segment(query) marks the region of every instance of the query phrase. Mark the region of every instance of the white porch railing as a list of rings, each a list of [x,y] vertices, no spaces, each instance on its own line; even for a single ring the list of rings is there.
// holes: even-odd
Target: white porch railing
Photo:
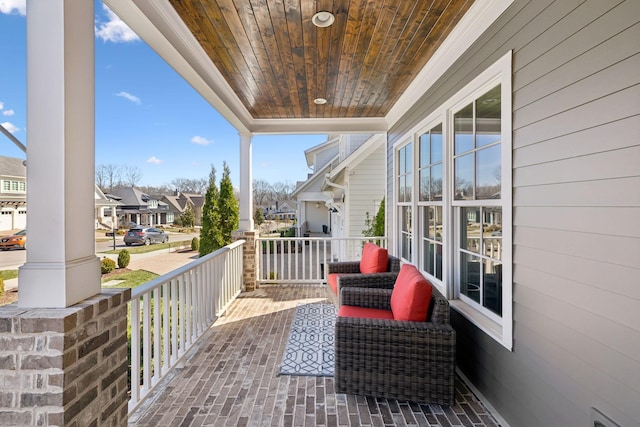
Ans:
[[[386,248],[386,237],[346,237],[342,238],[330,237],[268,237],[258,237],[256,241],[256,283],[323,283],[325,279],[324,265],[331,261],[352,261],[360,259],[364,243],[370,241]]]
[[[224,311],[241,291],[243,268],[243,240],[239,240],[170,273],[159,277],[133,290],[130,305],[131,354],[130,363],[131,394],[129,404],[129,413],[133,412],[154,387],[179,363],[186,353]]]

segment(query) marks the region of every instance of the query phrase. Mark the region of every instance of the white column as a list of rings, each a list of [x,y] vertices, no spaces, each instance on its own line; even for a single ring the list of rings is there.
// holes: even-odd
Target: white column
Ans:
[[[253,198],[252,175],[252,149],[251,145],[252,135],[248,133],[240,133],[240,208],[239,231],[254,231],[253,210]]]
[[[95,255],[94,206],[95,155],[94,142],[94,2],[67,0],[27,0],[27,180],[28,186],[27,203],[28,248],[26,262],[19,270],[19,307],[61,308],[70,306],[101,291],[99,259]]]

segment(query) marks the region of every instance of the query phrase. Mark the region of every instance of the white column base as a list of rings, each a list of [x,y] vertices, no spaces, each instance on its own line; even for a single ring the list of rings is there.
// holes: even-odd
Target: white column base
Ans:
[[[88,298],[101,292],[100,269],[100,261],[98,257],[91,256],[86,258],[64,263],[27,263],[19,268],[19,291],[21,287],[20,283],[28,283],[29,292],[20,292],[19,306],[25,308],[65,308],[77,302]],[[84,281],[83,286],[66,286],[67,283],[79,283]]]

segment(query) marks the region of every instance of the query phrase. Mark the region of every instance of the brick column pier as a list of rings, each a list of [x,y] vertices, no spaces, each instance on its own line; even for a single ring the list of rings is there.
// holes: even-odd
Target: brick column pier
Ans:
[[[128,398],[127,304],[131,295],[130,289],[103,289],[101,293],[68,308],[50,309],[31,309],[20,308],[15,304],[0,307],[0,425],[49,426],[127,426]]]
[[[256,231],[235,231],[233,234],[234,241],[241,240],[245,240],[243,247],[243,272],[244,290],[249,291],[255,290],[257,288],[256,273]]]

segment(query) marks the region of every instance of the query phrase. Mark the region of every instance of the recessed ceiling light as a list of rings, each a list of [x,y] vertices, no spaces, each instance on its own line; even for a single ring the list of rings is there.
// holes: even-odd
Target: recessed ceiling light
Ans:
[[[314,103],[318,105],[322,105],[327,103],[327,100],[324,98],[316,98],[315,100],[314,98]]]
[[[312,23],[318,27],[327,27],[333,24],[335,20],[335,16],[330,12],[326,11],[322,11],[315,14],[312,18]]]

